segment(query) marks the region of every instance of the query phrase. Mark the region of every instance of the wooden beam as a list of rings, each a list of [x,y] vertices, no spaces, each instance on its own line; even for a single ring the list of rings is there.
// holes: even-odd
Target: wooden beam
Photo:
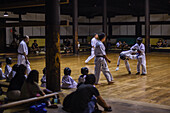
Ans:
[[[16,2],[5,4],[1,4],[0,6],[0,10],[14,9],[19,8],[35,7],[41,6],[45,6],[45,0],[35,0],[33,1],[28,1]],[[69,0],[60,0],[60,4],[68,4],[69,2]]]
[[[0,106],[0,110],[2,110],[13,107],[24,104],[37,101],[48,98],[52,97],[59,94],[56,92],[55,93],[49,94],[44,96],[36,97],[31,98],[18,101],[13,102],[6,104],[4,104]]]
[[[8,23],[1,25],[0,24],[0,28],[11,27],[18,27],[31,26],[45,26],[45,22],[43,21],[21,21],[23,22],[13,23]],[[60,26],[69,26],[69,22],[67,19],[66,21],[62,21],[60,22]]]

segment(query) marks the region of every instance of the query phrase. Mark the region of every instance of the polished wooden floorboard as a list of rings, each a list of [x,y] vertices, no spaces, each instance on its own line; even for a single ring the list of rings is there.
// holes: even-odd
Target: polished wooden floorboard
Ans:
[[[148,72],[147,76],[135,75],[137,62],[136,60],[130,60],[130,66],[132,71],[132,75],[128,75],[128,73],[125,67],[124,62],[125,61],[121,61],[120,67],[119,71],[115,71],[118,57],[119,54],[115,53],[111,53],[107,56],[111,59],[112,63],[108,64],[110,71],[114,78],[115,82],[113,85],[107,85],[107,82],[103,74],[101,72],[100,81],[98,81],[102,84],[100,85],[95,86],[98,88],[100,93],[104,98],[108,99],[112,99],[117,98],[129,100],[138,101],[157,104],[166,105],[170,106],[170,53],[151,53],[147,54],[146,58],[147,64],[147,72]],[[65,67],[70,67],[72,71],[71,75],[75,81],[79,81],[77,80],[81,72],[81,67],[88,67],[90,73],[94,73],[94,59],[93,59],[87,64],[83,63],[91,53],[86,53],[88,54],[72,55],[62,55],[61,58],[61,79],[63,75],[63,71]],[[34,58],[30,58],[31,66],[32,69],[37,69],[40,73],[40,79],[42,76],[42,70],[45,66],[45,58],[42,57],[42,58],[34,60]],[[61,90],[64,91],[62,92],[67,94],[74,90],[75,89],[70,89],[72,90]]]

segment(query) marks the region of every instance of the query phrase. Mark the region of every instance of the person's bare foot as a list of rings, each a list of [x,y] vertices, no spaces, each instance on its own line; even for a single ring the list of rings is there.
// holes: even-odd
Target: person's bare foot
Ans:
[[[95,85],[101,85],[101,83],[95,83]]]
[[[114,83],[114,81],[110,81],[109,83],[108,81],[108,85],[110,85]]]

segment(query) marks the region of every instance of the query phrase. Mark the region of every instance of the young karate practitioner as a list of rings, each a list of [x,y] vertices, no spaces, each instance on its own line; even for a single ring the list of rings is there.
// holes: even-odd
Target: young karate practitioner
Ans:
[[[86,76],[87,76],[89,71],[87,67],[82,67],[81,70],[81,74],[83,74],[79,76],[78,81],[79,84],[82,83],[86,82],[85,81]]]
[[[137,53],[137,50],[130,50],[126,51],[123,51],[121,52],[117,62],[117,66],[116,71],[120,70],[119,69],[120,61],[120,59],[124,60],[126,67],[126,68],[130,75],[131,73],[131,71],[130,66],[128,60],[131,59],[137,59],[137,55],[132,55],[133,53]]]
[[[106,61],[110,62],[109,63],[111,62],[107,56],[106,57],[105,47],[103,43],[104,41],[105,43],[106,37],[104,33],[103,33],[99,35],[99,40],[101,40],[96,43],[95,54],[96,58],[95,56],[95,74],[96,80],[95,84],[99,84],[98,83],[100,76],[101,68],[102,70],[102,71],[106,78],[108,82],[108,84],[110,84],[114,83],[113,80],[113,78],[110,72],[109,73],[109,69]]]
[[[10,72],[11,74],[12,68],[10,65],[12,64],[12,58],[8,57],[6,59],[6,63],[4,75],[5,75],[7,82],[8,80]]]
[[[64,70],[64,75],[62,79],[62,84],[61,88],[66,89],[76,88],[77,87],[77,83],[74,81],[70,75],[71,75],[71,69],[68,67],[67,66]]]
[[[137,67],[137,71],[136,75],[139,75],[140,73],[140,66],[142,66],[142,74],[140,75],[146,75],[147,74],[146,65],[145,50],[145,45],[141,42],[144,40],[140,37],[137,38],[137,42],[133,47],[132,45],[131,50],[137,50],[138,52],[138,56],[139,54],[138,59]]]
[[[29,41],[29,36],[26,35],[22,41],[20,43],[18,49],[18,65],[22,64],[26,66],[27,68],[27,74],[29,74],[31,70],[30,66],[30,62],[29,62],[27,57],[28,53],[28,48],[26,43],[30,42]]]
[[[96,44],[98,41],[98,34],[95,33],[94,36],[91,41],[91,48],[92,46],[91,51],[91,56],[89,56],[85,62],[86,63],[87,63],[95,56],[94,52],[96,45]]]

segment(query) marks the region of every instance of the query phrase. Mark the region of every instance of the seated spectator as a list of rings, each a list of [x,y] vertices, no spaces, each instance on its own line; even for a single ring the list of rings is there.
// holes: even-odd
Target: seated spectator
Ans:
[[[7,91],[7,96],[9,100],[16,100],[20,99],[21,90],[21,86],[22,87],[24,82],[26,78],[26,75],[27,69],[25,65],[21,64],[20,66],[19,64],[19,67],[14,77],[14,78],[11,79],[10,84]]]
[[[159,39],[159,41],[157,43],[157,47],[163,47],[163,43],[161,39]]]
[[[74,81],[70,75],[71,75],[71,69],[68,67],[67,66],[64,70],[64,75],[62,79],[62,84],[61,88],[65,89],[76,88],[77,87],[77,83]]]
[[[78,83],[80,84],[85,82],[86,74],[87,76],[89,71],[87,67],[83,67],[81,68],[81,72],[82,76],[81,74],[78,79]]]
[[[163,41],[163,47],[168,47],[168,43],[166,39]]]
[[[90,74],[86,76],[86,78],[85,83],[80,85],[75,92],[73,92],[67,96],[66,97],[64,100],[63,105],[63,109],[66,111],[73,113],[95,113],[96,110],[99,110],[94,108],[98,107],[97,106],[97,103],[104,108],[105,111],[112,111],[110,106],[106,104],[106,103],[100,95],[98,90],[97,88],[93,86],[95,82],[95,78],[94,74]]]
[[[43,74],[44,74],[42,78],[41,79],[41,87],[46,87],[46,66],[43,70]]]
[[[116,43],[116,47],[119,48],[123,47],[122,46],[122,42],[120,41]]]
[[[3,64],[4,63],[0,62],[0,80],[5,79],[6,78],[3,72],[2,71]]]
[[[39,78],[39,72],[36,70],[32,70],[29,74],[27,79],[25,81],[21,89],[21,94],[20,99],[25,99],[35,97],[44,96],[45,94],[43,90],[42,91],[38,84]],[[43,100],[47,103],[47,107],[50,107],[57,108],[57,105],[51,105],[51,103],[49,99],[47,100]]]
[[[21,99],[25,99],[33,97],[37,97],[35,96],[40,95],[42,96],[46,94],[40,89],[39,85],[38,87],[39,72],[36,70],[32,70],[29,74],[21,89]]]
[[[12,69],[11,73],[10,73],[7,81],[11,81],[11,80],[15,75],[19,67],[19,65],[18,64],[14,64],[12,68]]]
[[[34,53],[39,53],[40,51],[39,47],[37,43],[37,40],[34,40],[34,43],[32,45],[32,49]]]
[[[65,42],[64,40],[64,44],[63,42],[64,46],[65,53],[68,53],[69,51],[72,52],[71,49],[71,44],[69,40],[69,38],[67,38]]]
[[[128,45],[124,40],[122,46],[122,51],[124,49],[128,49]]]
[[[12,64],[12,58],[8,57],[7,56],[6,61],[5,72],[4,72],[7,82],[8,80],[10,72],[11,74],[12,68],[10,65]]]

